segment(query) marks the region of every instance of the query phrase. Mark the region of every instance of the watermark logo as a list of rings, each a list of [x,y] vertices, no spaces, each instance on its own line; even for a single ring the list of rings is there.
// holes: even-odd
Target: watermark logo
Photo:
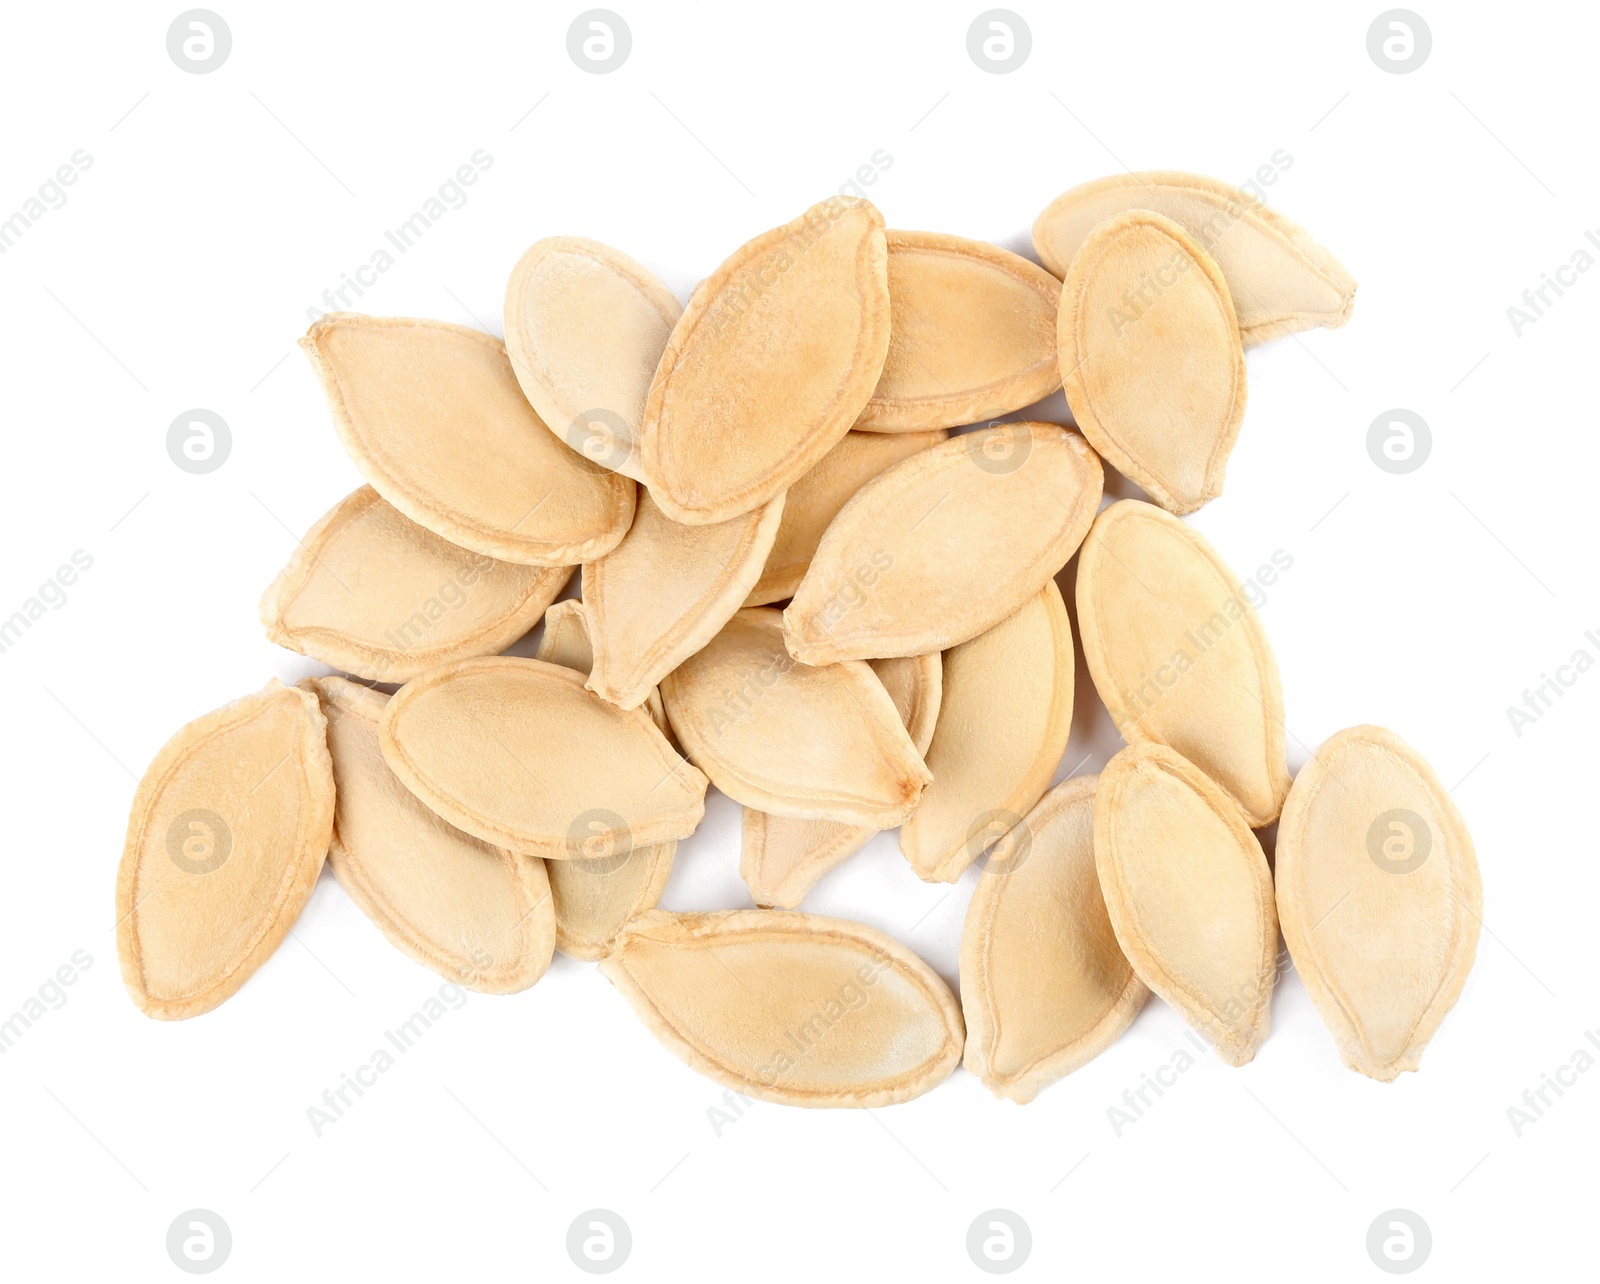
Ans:
[[[1367,432],[1366,445],[1369,456],[1378,468],[1393,475],[1409,474],[1422,467],[1431,452],[1431,431],[1421,416],[1407,409],[1396,408],[1385,411],[1374,419]]]
[[[1007,475],[1015,472],[1025,464],[1030,456],[1033,440],[1031,431],[1022,425],[992,422],[987,428],[967,435],[966,455],[980,470],[993,475]]]
[[[1367,847],[1370,858],[1378,868],[1392,874],[1408,874],[1420,868],[1431,854],[1432,841],[1431,828],[1420,815],[1407,809],[1392,809],[1382,813],[1372,821],[1367,834]]]
[[[1024,1265],[1031,1253],[1032,1242],[1031,1231],[1026,1221],[1015,1211],[997,1208],[985,1211],[973,1220],[967,1231],[966,1244],[969,1257],[980,1270],[992,1274],[1006,1274],[1014,1272]]]
[[[566,1237],[568,1256],[583,1271],[593,1274],[608,1274],[620,1268],[630,1255],[632,1246],[631,1230],[625,1220],[617,1213],[609,1209],[595,1208],[580,1214],[570,1225]]]
[[[1002,875],[1010,874],[1021,868],[1031,854],[1033,835],[1024,818],[1014,811],[994,808],[976,816],[969,827],[964,846],[969,862],[974,862],[988,852],[987,867]]]
[[[225,1264],[231,1252],[232,1238],[230,1227],[221,1216],[209,1209],[195,1208],[182,1213],[175,1218],[169,1227],[166,1238],[167,1251],[174,1264],[184,1272],[197,1275],[211,1273]]]
[[[580,69],[593,74],[605,74],[620,68],[631,53],[631,31],[626,22],[615,12],[603,9],[593,9],[579,14],[570,25],[566,40],[569,56]]]
[[[187,473],[198,475],[214,472],[225,463],[231,451],[231,431],[221,416],[210,410],[197,408],[180,413],[170,424],[166,437],[167,452],[175,465]]]
[[[231,830],[221,816],[209,809],[192,809],[182,813],[172,821],[167,830],[166,847],[170,859],[180,870],[193,875],[207,875],[219,869],[230,858],[232,842]]]
[[[1026,21],[1015,12],[1004,9],[992,9],[979,14],[969,26],[966,43],[969,55],[976,66],[990,74],[1006,74],[1020,68],[1027,60],[1031,51],[1031,31]]]
[[[595,408],[580,413],[567,428],[564,437],[567,445],[589,460],[613,471],[620,471],[636,454],[633,428],[616,412],[603,408]]]
[[[1419,14],[1405,9],[1392,9],[1379,14],[1369,27],[1366,39],[1367,49],[1372,60],[1381,70],[1393,74],[1407,74],[1421,67],[1431,52],[1431,29]]]
[[[1382,1213],[1373,1221],[1367,1232],[1366,1241],[1369,1257],[1382,1271],[1392,1274],[1412,1273],[1423,1265],[1431,1254],[1432,1240],[1431,1231],[1423,1218],[1411,1210],[1396,1208]]]
[[[579,814],[568,828],[567,847],[573,858],[583,860],[585,871],[603,876],[615,873],[626,865],[632,854],[631,829],[620,814],[604,808],[594,808]]]
[[[213,11],[202,9],[192,9],[179,14],[170,25],[166,37],[167,50],[174,64],[184,71],[195,75],[206,74],[221,67],[231,53],[231,31],[226,21]]]

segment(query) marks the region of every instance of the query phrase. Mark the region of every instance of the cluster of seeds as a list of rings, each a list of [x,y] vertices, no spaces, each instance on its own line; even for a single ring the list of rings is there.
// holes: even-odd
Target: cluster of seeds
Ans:
[[[1248,1062],[1266,1036],[1279,930],[1347,1065],[1384,1081],[1414,1068],[1461,989],[1475,951],[1482,897],[1471,838],[1432,769],[1394,734],[1369,726],[1337,733],[1291,781],[1277,667],[1259,618],[1233,572],[1181,516],[1218,497],[1245,409],[1245,346],[1349,317],[1355,282],[1307,233],[1220,182],[1154,172],[1088,183],[1053,201],[1033,226],[1041,267],[1005,250],[948,235],[888,231],[870,202],[834,197],[738,249],[681,305],[649,271],[606,245],[568,237],[537,242],[512,270],[504,340],[437,321],[328,315],[303,340],[364,485],[317,522],[261,601],[270,638],[349,674],[269,686],[189,724],[162,749],[137,789],[118,881],[119,954],[129,992],[151,1017],[186,1018],[219,1005],[272,953],[305,905],[325,858],[352,898],[395,945],[461,985],[499,994],[532,986],[557,950],[598,964],[657,1036],[691,1065],[746,1094],[788,1104],[873,1106],[915,1097],[964,1063],[998,1094],[1024,1102],[1113,1043],[1154,990],[1232,1066]],[[902,853],[921,879],[951,881],[986,855],[961,944],[959,1000],[923,960],[872,928],[794,911],[813,886],[878,832],[898,827]],[[744,806],[741,872],[758,910],[678,914],[655,908],[680,842],[696,831],[710,784]],[[1076,650],[1057,576],[1075,555],[1078,624],[1089,675],[1127,745],[1099,774],[1050,787],[1071,730]],[[1063,387],[1076,424],[998,422]],[[1103,504],[1103,460],[1155,500]],[[535,659],[499,654],[543,620]],[[1275,874],[1254,831],[1279,820]],[[580,565],[582,600],[555,601]]]

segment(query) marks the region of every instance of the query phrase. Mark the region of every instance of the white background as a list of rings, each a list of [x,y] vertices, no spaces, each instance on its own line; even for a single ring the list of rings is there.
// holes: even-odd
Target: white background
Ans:
[[[163,1247],[174,1216],[200,1206],[227,1219],[235,1245],[218,1278],[579,1279],[564,1237],[583,1209],[615,1209],[635,1237],[622,1279],[977,1279],[965,1231],[984,1209],[1013,1209],[1032,1226],[1033,1254],[1017,1278],[1375,1279],[1366,1228],[1390,1207],[1419,1212],[1435,1240],[1419,1278],[1465,1280],[1592,1270],[1593,1166],[1600,1072],[1587,1071],[1519,1138],[1506,1112],[1600,1027],[1595,961],[1594,727],[1600,676],[1586,675],[1519,737],[1505,712],[1600,629],[1591,498],[1600,461],[1592,391],[1600,271],[1587,274],[1518,338],[1505,312],[1600,227],[1594,148],[1594,6],[1418,4],[1434,33],[1432,57],[1412,75],[1387,75],[1367,56],[1366,31],[1382,4],[1043,4],[1015,0],[1034,33],[1031,58],[1012,75],[985,74],[965,50],[973,3],[615,4],[633,31],[630,60],[608,76],[580,71],[565,48],[576,5],[214,3],[233,31],[230,60],[206,76],[178,70],[164,42],[181,3],[13,7],[0,46],[0,219],[82,148],[93,165],[0,259],[5,466],[0,617],[18,608],[79,548],[94,565],[1,659],[7,838],[0,910],[0,1017],[19,1007],[78,949],[93,959],[79,981],[0,1058],[0,1270],[9,1278],[182,1279]],[[292,936],[238,995],[210,1015],[171,1025],[142,1017],[122,990],[113,940],[113,882],[136,776],[179,725],[266,682],[326,670],[264,641],[255,602],[302,532],[357,483],[296,341],[312,307],[480,148],[493,166],[356,306],[500,329],[505,275],[534,239],[576,233],[618,245],[684,295],[738,244],[830,193],[880,148],[893,158],[870,191],[891,225],[988,238],[1025,253],[1031,218],[1061,190],[1122,169],[1183,168],[1239,182],[1281,148],[1293,156],[1270,201],[1330,248],[1361,282],[1352,323],[1252,350],[1248,411],[1222,497],[1192,519],[1243,576],[1280,549],[1294,559],[1262,610],[1282,669],[1293,768],[1333,731],[1365,720],[1392,726],[1432,761],[1469,822],[1482,864],[1487,919],[1474,974],[1416,1074],[1385,1086],[1346,1071],[1292,972],[1274,996],[1272,1037],[1244,1070],[1203,1059],[1119,1138],[1106,1111],[1183,1046],[1184,1025],[1154,998],[1115,1047],[1025,1108],[998,1101],[963,1071],[917,1102],[869,1113],[754,1106],[719,1136],[706,1115],[723,1093],[660,1047],[593,967],[559,957],[536,988],[512,998],[470,996],[319,1139],[305,1113],[441,983],[387,944],[326,873]],[[805,908],[865,920],[908,942],[952,982],[972,872],[952,889],[918,883],[886,835],[817,889]],[[681,845],[668,908],[741,907],[736,807],[717,795],[700,832]],[[212,408],[232,427],[232,456],[210,476],[181,473],[164,449],[168,423],[190,407]],[[1392,406],[1422,414],[1435,441],[1422,469],[1392,477],[1367,457],[1367,426]],[[1064,767],[1097,770],[1118,740],[1082,681]]]

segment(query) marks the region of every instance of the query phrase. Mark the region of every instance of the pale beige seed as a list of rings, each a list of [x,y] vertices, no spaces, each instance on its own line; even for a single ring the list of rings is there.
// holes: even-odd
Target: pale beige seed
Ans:
[[[915,872],[924,880],[952,882],[994,841],[1018,823],[1048,788],[1069,739],[1074,689],[1074,658],[1070,622],[1059,590],[1052,579],[1027,604],[993,628],[943,654],[943,702],[926,759],[934,779],[900,833],[900,846]]]
[[[1277,908],[1289,952],[1313,1002],[1350,1069],[1386,1082],[1419,1067],[1422,1052],[1459,997],[1474,960],[1482,914],[1482,888],[1474,847],[1462,817],[1432,768],[1404,741],[1383,727],[1357,726],[1338,733],[1323,744],[1297,776],[1281,817],[1276,848]]]
[[[556,236],[536,242],[522,257],[510,275],[504,306],[506,349],[520,386],[540,418],[565,444],[602,466],[642,481],[636,438],[652,376],[682,307],[663,283],[631,258],[595,240]]]
[[[1177,172],[1149,172],[1120,175],[1084,184],[1058,197],[1039,215],[1033,226],[1033,245],[1047,268],[1060,278],[1092,230],[1106,220],[1134,209],[1154,211],[1176,222],[1214,258],[1227,282],[1246,346],[1305,329],[1342,326],[1350,316],[1357,284],[1343,266],[1296,224],[1266,206],[1261,199],[1213,178]]]
[[[573,573],[571,567],[544,568],[504,562],[456,546],[409,520],[365,485],[340,502],[311,529],[260,600],[260,617],[272,642],[373,681],[401,682],[443,662],[500,652],[530,630]]]
[[[1095,227],[1071,262],[1063,284],[1058,322],[1059,357],[1066,397],[1078,427],[1100,455],[1147,491],[1159,505],[1179,515],[1194,511],[1222,492],[1227,459],[1237,438],[1246,402],[1245,366],[1235,313],[1221,272],[1199,244],[1172,221],[1138,209]]]
[[[997,1095],[1025,1104],[1054,1082],[1091,1061],[1113,1043],[1136,1017],[1149,993],[1119,948],[1107,914],[1095,864],[1093,837],[1094,799],[1098,777],[1074,777],[1055,787],[994,847],[969,905],[961,944],[960,989],[967,1034],[964,1065]]]
[[[798,587],[827,528],[844,505],[861,487],[891,466],[947,439],[948,435],[943,429],[925,432],[850,432],[787,492],[778,532],[759,580],[745,602],[746,606],[764,605],[788,599]]]
[[[378,732],[389,696],[335,676],[301,683],[319,697],[328,723],[327,737],[336,787],[336,808],[329,862],[340,884],[393,945],[425,966],[471,990],[498,994],[518,992],[534,984],[548,968],[556,940],[556,921],[543,860],[492,846],[454,827],[423,805],[394,775],[382,757]]]
[[[582,567],[583,598],[595,657],[588,688],[625,709],[641,704],[664,676],[710,641],[740,606],[758,580],[778,530],[785,503],[783,494],[746,514],[714,525],[686,526],[667,518],[648,492],[641,496],[633,526],[616,550]]]
[[[807,664],[930,653],[951,648],[992,628],[1034,598],[1075,553],[1099,506],[1103,477],[1098,459],[1080,436],[1051,423],[1018,423],[991,427],[948,440],[894,466],[861,488],[833,520],[783,617],[789,652]]]
[[[502,343],[491,335],[442,322],[342,314],[325,315],[300,342],[322,380],[342,443],[368,482],[403,514],[450,542],[501,560],[543,566],[569,566],[602,554],[620,542],[633,517],[636,485],[563,445],[545,426],[521,392]]]
[[[924,1093],[946,1078],[960,1060],[964,1032],[959,1006],[946,985],[928,965],[898,942],[862,924],[783,911],[760,910],[674,915],[655,910],[626,927],[599,966],[657,1038],[689,1066],[744,1095],[773,1103],[813,1107],[873,1107],[905,1101]]]
[[[1168,745],[1208,774],[1234,798],[1253,828],[1277,818],[1290,785],[1286,756],[1283,701],[1276,662],[1259,617],[1239,581],[1206,540],[1191,527],[1148,504],[1125,499],[1101,512],[1083,545],[1077,581],[1078,622],[1087,665],[1100,696],[1125,741]]]
[[[785,651],[780,613],[767,607],[739,611],[710,644],[662,680],[662,693],[670,720],[689,758],[704,770],[718,788],[738,802],[773,814],[887,828],[898,825],[916,804],[930,776],[884,686],[868,665],[858,660],[813,668],[798,663]]]
[[[695,296],[671,334],[650,388],[640,435],[642,469],[656,500],[671,519],[692,525],[722,522],[757,508],[787,490],[822,459],[853,425],[878,383],[889,342],[890,318],[884,227],[880,213],[866,201],[835,196],[746,244],[717,269]]]
[[[1060,288],[1058,281],[1037,265],[997,246],[944,234],[890,230],[887,234],[889,288],[892,318],[889,351],[879,383],[856,425],[857,429],[888,432],[954,427],[983,421],[1021,409],[1044,398],[1061,386],[1054,335]]]
[[[611,839],[600,825],[598,835],[585,839],[587,855],[582,858],[550,862],[547,869],[555,906],[556,947],[567,956],[588,960],[600,958],[625,922],[656,905],[669,878],[678,842],[674,841],[622,850],[610,849]],[[581,601],[570,600],[554,604],[544,615],[544,629],[534,658],[568,667],[587,675],[593,660],[586,617]],[[673,740],[658,690],[653,688],[644,705],[657,727]]]
[[[402,687],[387,705],[380,734],[383,757],[407,788],[453,825],[499,846],[552,859],[582,858],[599,841],[611,852],[685,837],[696,828],[704,812],[705,776],[677,755],[643,710],[621,710],[584,689],[582,676],[565,667],[513,656],[462,661],[430,671]]]
[[[1200,770],[1164,745],[1131,745],[1114,756],[1101,774],[1092,825],[1095,859],[1106,908],[1119,945],[1140,978],[1206,1039],[1224,1062],[1236,1067],[1250,1061],[1269,1031],[1271,993],[1276,977],[1277,920],[1271,875],[1263,851],[1235,803]]]
[[[209,1011],[233,995],[274,951],[296,921],[313,889],[330,845],[336,792],[322,715],[315,696],[272,681],[258,693],[232,702],[188,724],[163,746],[141,780],[133,801],[116,887],[117,947],[124,982],[135,1003],[150,1017],[177,1020]]]
[[[776,816],[745,806],[742,817],[740,873],[757,905],[794,908],[823,876],[859,850],[880,830],[876,827]],[[893,701],[918,753],[927,753],[938,717],[942,688],[942,659],[937,653],[925,656],[885,659],[868,662]]]

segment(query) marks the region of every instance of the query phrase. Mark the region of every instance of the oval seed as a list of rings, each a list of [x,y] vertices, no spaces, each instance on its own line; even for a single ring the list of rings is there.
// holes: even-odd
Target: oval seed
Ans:
[[[448,541],[501,560],[543,566],[572,565],[604,553],[621,541],[632,519],[636,485],[564,446],[545,426],[524,397],[500,340],[481,332],[433,321],[331,314],[314,323],[301,342],[323,382],[342,443],[369,483],[405,515]]]
[[[1130,744],[1153,742],[1168,745],[1208,774],[1234,798],[1254,828],[1276,819],[1289,788],[1281,690],[1276,662],[1258,615],[1235,576],[1205,539],[1189,526],[1150,505],[1125,499],[1102,512],[1084,542],[1077,579],[1078,621],[1086,662],[1098,692],[1123,738]]]
[[[1070,622],[1059,590],[1052,579],[1026,605],[993,628],[943,654],[943,701],[926,760],[934,779],[900,833],[900,847],[915,872],[924,880],[953,882],[986,847],[1017,824],[1049,786],[1069,739],[1074,690],[1074,659]]]
[[[703,817],[706,777],[676,754],[643,710],[624,711],[585,690],[581,675],[557,665],[512,656],[460,661],[431,671],[403,686],[387,705],[380,735],[383,754],[391,769],[424,803],[454,825],[501,847],[555,859],[581,858],[598,842],[611,852],[688,836]]]
[[[742,809],[740,873],[758,906],[795,907],[823,876],[859,850],[880,830],[876,827],[771,815],[748,806]],[[925,656],[875,660],[868,662],[893,701],[916,750],[925,755],[931,741],[941,701],[942,661],[937,653]]]
[[[886,828],[898,825],[914,807],[930,777],[887,691],[868,665],[858,661],[815,667],[798,664],[784,648],[780,613],[767,607],[740,610],[707,646],[662,680],[662,692],[671,723],[691,760],[703,768],[720,790],[741,803],[775,814]]]
[[[1062,385],[1055,344],[1055,319],[1061,290],[1057,280],[1037,265],[997,246],[944,234],[890,230],[887,235],[891,327],[889,350],[878,385],[855,426],[866,431],[889,432],[952,427],[984,421],[1040,401]]]
[[[556,922],[543,860],[492,846],[455,828],[423,805],[393,774],[380,753],[379,730],[388,696],[337,676],[307,680],[303,685],[319,696],[328,724],[327,736],[337,790],[334,829],[328,860],[340,884],[393,945],[426,966],[469,989],[490,993],[513,993],[530,987],[548,969],[556,939]]]
[[[271,641],[373,681],[401,682],[443,662],[501,651],[529,631],[572,575],[571,567],[543,568],[504,562],[457,547],[408,519],[365,485],[340,502],[309,531],[261,599],[260,616]]]
[[[624,254],[595,240],[556,236],[537,242],[522,256],[510,275],[504,309],[506,351],[522,390],[541,419],[566,445],[605,467],[642,481],[636,437],[650,383],[671,329],[683,311],[676,298],[653,274]]]
[[[789,652],[806,664],[929,653],[950,648],[994,627],[1035,597],[1076,551],[1098,508],[1103,478],[1099,461],[1080,436],[1051,423],[1004,424],[956,437],[897,464],[861,488],[830,525],[783,618]]]
[[[786,499],[781,494],[756,510],[714,525],[686,526],[667,518],[648,492],[641,496],[634,523],[622,543],[608,555],[583,566],[583,599],[595,655],[588,688],[624,709],[640,705],[663,677],[712,639],[743,602],[759,577],[778,530]]]
[[[676,915],[655,910],[638,918],[622,932],[600,968],[660,1041],[696,1071],[749,1096],[774,1103],[818,1107],[875,1107],[918,1097],[948,1076],[960,1059],[964,1032],[960,1009],[945,983],[915,954],[883,934],[860,924],[805,914],[765,910]]]
[[[1067,400],[1079,429],[1106,460],[1146,490],[1164,508],[1179,514],[1193,511],[1221,493],[1227,459],[1237,437],[1246,401],[1245,365],[1233,306],[1219,268],[1175,222],[1137,209],[1094,228],[1073,260],[1063,285],[1058,323],[1059,357]]]
[[[1200,770],[1163,745],[1128,746],[1113,757],[1101,774],[1093,821],[1095,859],[1106,908],[1120,948],[1145,984],[1176,1009],[1211,1045],[1224,1062],[1235,1067],[1250,1061],[1269,1030],[1271,992],[1276,976],[1277,923],[1271,875],[1261,848],[1235,803]]]
[[[1385,1082],[1418,1068],[1423,1050],[1460,995],[1474,959],[1482,913],[1482,888],[1474,847],[1461,815],[1431,767],[1403,740],[1381,727],[1359,726],[1339,732],[1322,745],[1296,778],[1283,811],[1276,848],[1277,910],[1291,957],[1348,1067]]]
[[[850,432],[787,492],[780,526],[760,578],[743,605],[750,606],[766,605],[789,598],[799,585],[825,531],[842,507],[862,486],[894,464],[948,438],[944,430],[900,433]]]
[[[721,523],[766,503],[798,481],[846,434],[874,392],[888,347],[890,319],[884,228],[880,213],[867,201],[835,196],[744,245],[707,280],[673,330],[652,381],[640,435],[643,469],[655,499],[671,519],[689,524]]]
[[[235,993],[273,952],[299,916],[317,880],[329,846],[334,816],[334,781],[325,736],[325,720],[314,695],[273,681],[256,694],[239,699],[183,727],[158,753],[138,785],[117,878],[117,946],[124,983],[135,1002],[148,1016],[180,1020],[211,1010]]]
[[[1213,257],[1226,279],[1246,346],[1312,327],[1341,327],[1351,315],[1356,284],[1342,265],[1299,226],[1233,186],[1204,176],[1176,172],[1147,172],[1111,177],[1079,186],[1057,198],[1038,217],[1033,227],[1033,245],[1047,268],[1060,278],[1094,227],[1132,209],[1153,211],[1177,223]]]
[[[1097,777],[1075,777],[1050,790],[992,852],[969,904],[961,945],[960,984],[963,1013],[968,1032],[964,1064],[997,1095],[1025,1104],[1043,1089],[1101,1054],[1134,1021],[1148,994],[1118,945],[1102,897],[1094,856],[1093,819]]]

